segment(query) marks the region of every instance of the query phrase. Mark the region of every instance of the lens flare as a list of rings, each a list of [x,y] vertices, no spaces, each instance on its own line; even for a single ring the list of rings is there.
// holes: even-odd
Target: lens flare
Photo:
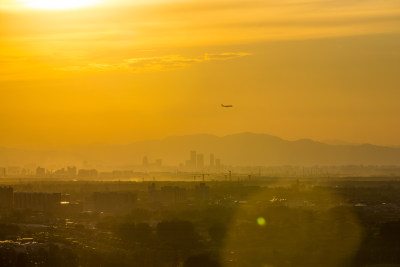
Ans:
[[[346,266],[352,266],[352,262],[361,244],[363,230],[357,215],[357,209],[336,193],[325,188],[300,186],[296,183],[289,185],[278,182],[277,184],[262,188],[249,196],[247,204],[238,205],[236,212],[228,227],[223,241],[224,247],[221,254],[222,267],[263,266],[294,266],[298,267],[321,266],[339,267]]]
[[[257,220],[258,225],[260,226],[264,226],[266,222],[264,218],[263,217],[259,217]]]

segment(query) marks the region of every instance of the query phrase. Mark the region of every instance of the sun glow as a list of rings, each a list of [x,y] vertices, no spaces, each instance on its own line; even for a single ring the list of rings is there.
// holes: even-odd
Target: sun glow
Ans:
[[[99,3],[99,0],[20,0],[23,6],[30,8],[43,9],[53,10],[70,9],[83,7],[93,5]]]

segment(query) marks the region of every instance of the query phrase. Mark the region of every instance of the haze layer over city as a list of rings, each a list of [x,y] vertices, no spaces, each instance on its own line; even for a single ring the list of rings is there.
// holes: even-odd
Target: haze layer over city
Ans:
[[[155,266],[159,267],[346,266],[400,266],[400,104],[400,6],[398,0],[345,1],[341,0],[130,0],[1,0],[0,8],[0,266]]]

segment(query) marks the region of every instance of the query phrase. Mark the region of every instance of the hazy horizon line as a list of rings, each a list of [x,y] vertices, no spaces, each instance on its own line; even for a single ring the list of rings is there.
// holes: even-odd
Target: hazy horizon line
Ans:
[[[400,148],[400,144],[394,144],[390,145],[380,144],[368,142],[356,142],[345,140],[333,138],[327,138],[322,140],[314,139],[308,137],[296,138],[295,139],[282,137],[275,135],[263,132],[256,132],[246,131],[244,132],[240,132],[220,135],[211,133],[182,134],[170,135],[158,138],[140,139],[124,143],[95,142],[87,143],[59,144],[35,145],[17,145],[11,146],[0,144],[0,148],[16,149],[39,150],[64,149],[80,147],[89,147],[98,145],[107,146],[122,146],[129,145],[137,143],[155,141],[161,141],[165,140],[169,138],[190,137],[197,136],[211,136],[219,138],[223,138],[229,136],[248,134],[257,135],[263,135],[272,137],[280,139],[284,141],[293,142],[304,140],[308,140],[328,145],[339,146],[351,146],[370,145],[382,147],[387,147]]]

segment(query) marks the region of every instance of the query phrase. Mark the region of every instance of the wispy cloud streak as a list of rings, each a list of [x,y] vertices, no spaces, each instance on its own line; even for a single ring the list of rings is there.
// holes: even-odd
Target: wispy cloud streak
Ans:
[[[70,66],[59,68],[56,70],[67,71],[86,71],[90,72],[117,71],[143,72],[156,71],[167,71],[187,67],[197,63],[200,63],[210,61],[224,61],[252,55],[251,53],[239,52],[228,52],[230,53],[209,54],[207,53],[200,57],[186,57],[179,55],[170,55],[154,57],[141,57],[124,59],[123,61],[117,64],[104,64],[92,63],[81,66]]]

